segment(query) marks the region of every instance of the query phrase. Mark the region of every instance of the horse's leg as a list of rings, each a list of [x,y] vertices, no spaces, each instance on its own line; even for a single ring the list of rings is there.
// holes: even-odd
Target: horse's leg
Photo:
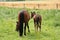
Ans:
[[[38,32],[38,25],[36,23],[36,32]]]
[[[41,20],[39,23],[39,29],[41,32]]]
[[[26,24],[25,22],[24,30],[24,34],[26,37]]]
[[[37,32],[38,30],[39,24],[37,20]]]
[[[27,21],[27,24],[28,32],[30,32],[29,26]]]
[[[36,33],[36,24],[34,22],[35,31]]]
[[[37,26],[35,22],[34,21],[35,32],[37,32]]]
[[[22,36],[23,34],[23,23],[20,23],[20,28],[19,26],[20,31],[19,29],[19,35]]]

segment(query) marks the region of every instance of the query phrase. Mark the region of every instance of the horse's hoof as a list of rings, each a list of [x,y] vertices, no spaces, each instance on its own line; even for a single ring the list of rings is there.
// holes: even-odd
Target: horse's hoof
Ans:
[[[18,36],[22,37],[24,35],[21,34]]]
[[[30,29],[28,32],[30,33]]]
[[[24,34],[25,36],[27,35],[25,34]]]
[[[21,37],[23,36],[21,35],[20,35]]]
[[[29,31],[28,31],[29,33],[31,32]]]
[[[18,30],[14,30],[17,31],[18,33]]]

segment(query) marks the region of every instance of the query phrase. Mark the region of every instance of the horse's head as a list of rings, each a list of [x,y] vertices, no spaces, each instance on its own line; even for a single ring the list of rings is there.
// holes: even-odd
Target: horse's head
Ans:
[[[33,12],[31,12],[31,18],[36,14],[35,11]]]
[[[16,31],[18,31],[19,26],[19,22],[16,22]]]

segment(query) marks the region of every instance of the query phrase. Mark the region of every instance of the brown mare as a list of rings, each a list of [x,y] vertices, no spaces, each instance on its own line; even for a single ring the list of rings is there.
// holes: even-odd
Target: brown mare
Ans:
[[[28,23],[29,19],[30,21],[30,16],[28,12],[29,11],[23,10],[20,12],[19,12],[17,25],[16,26],[16,31],[19,31],[19,35],[22,36],[23,34],[23,30],[24,32],[24,35],[26,35],[26,25],[28,29],[28,32],[30,32],[29,26]],[[23,29],[23,24],[25,24],[24,27],[24,31]]]
[[[40,32],[41,30],[41,25],[42,19],[41,15],[34,13],[36,12],[31,12],[31,19],[33,16],[34,24],[35,30],[37,33],[39,27]]]

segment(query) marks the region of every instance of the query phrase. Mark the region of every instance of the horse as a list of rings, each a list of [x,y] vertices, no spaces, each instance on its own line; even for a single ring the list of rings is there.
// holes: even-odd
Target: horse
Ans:
[[[27,10],[21,10],[18,15],[18,19],[16,27],[16,31],[19,31],[19,36],[22,36],[23,34],[23,30],[24,32],[25,37],[26,35],[26,25],[28,29],[28,32],[30,32],[29,26],[28,23],[30,19],[30,16]],[[24,26],[24,30],[23,28],[23,24],[25,24]]]
[[[39,30],[41,31],[41,25],[42,19],[41,15],[35,13],[35,11],[33,12],[31,12],[31,18],[33,18],[34,22],[35,31],[37,32]],[[38,28],[39,28],[39,29],[38,29]]]

